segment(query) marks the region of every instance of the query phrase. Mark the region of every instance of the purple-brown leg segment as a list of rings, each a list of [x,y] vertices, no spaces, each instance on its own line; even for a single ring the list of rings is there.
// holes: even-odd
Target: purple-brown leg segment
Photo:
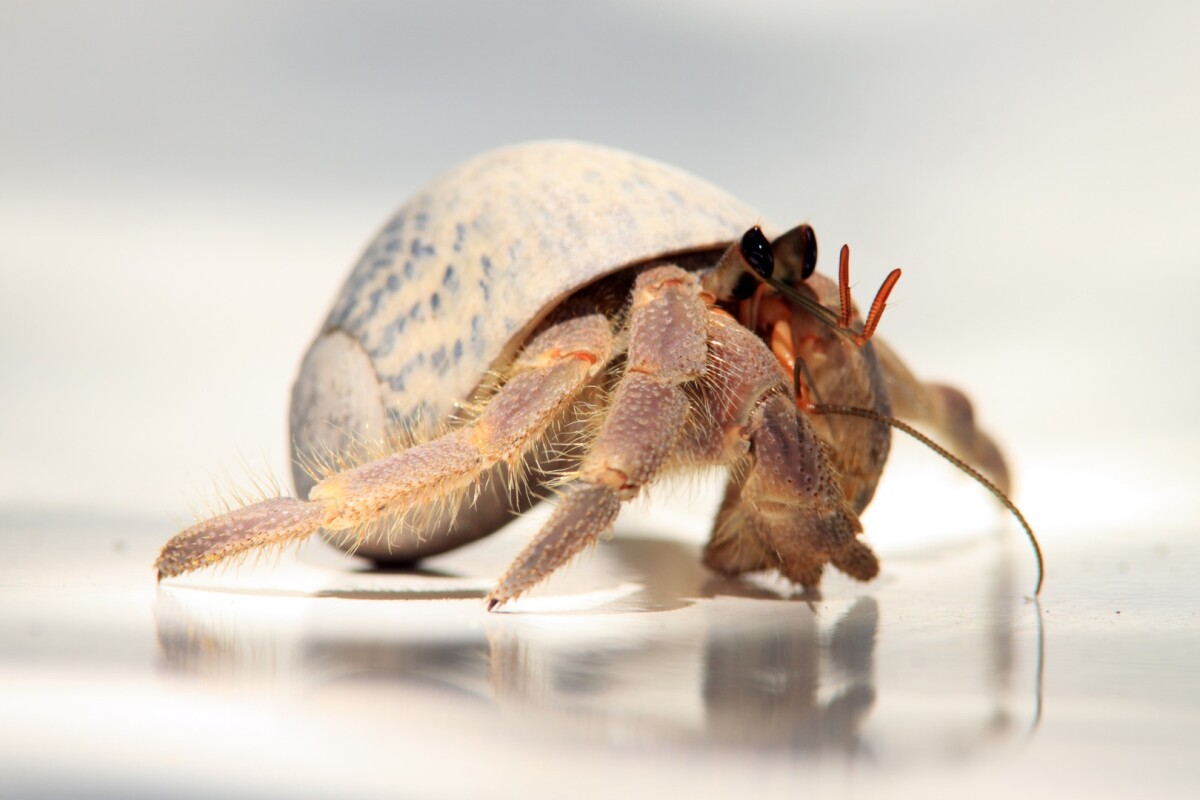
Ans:
[[[884,416],[891,414],[884,382],[872,341],[858,343],[811,314],[770,291],[756,295],[753,307],[744,302],[740,311],[743,323],[752,326],[767,343],[788,376],[795,376],[797,365],[802,366],[801,379],[796,381],[802,408],[819,437],[831,445],[831,459],[844,493],[856,513],[863,511],[873,496],[890,449],[891,431],[886,424],[874,421],[807,413],[811,403],[836,404],[870,409]],[[862,322],[849,297],[848,275],[843,274],[838,283],[816,273],[794,291],[807,293],[824,306],[841,304],[840,322],[856,326]],[[877,322],[888,292],[886,283],[872,308]],[[848,269],[847,251],[843,249],[843,273]]]
[[[789,381],[766,345],[750,332],[714,311],[708,333],[713,354],[707,394],[714,426],[723,432],[712,440],[727,442],[727,456],[737,457],[734,431],[741,430],[751,443],[743,464],[736,464],[704,559],[707,566],[727,575],[777,568],[784,576],[808,589],[816,588],[827,562],[859,580],[868,580],[878,573],[878,562],[868,547],[857,538],[862,525],[845,497],[832,462],[830,445],[820,439],[806,415],[797,412]]]
[[[797,415],[792,399],[784,392],[773,392],[764,399],[751,416],[752,464],[738,491],[740,503],[723,509],[705,557],[708,566],[730,575],[744,570],[746,556],[744,552],[729,560],[722,553],[730,548],[763,549],[771,558],[757,569],[775,567],[789,580],[815,590],[827,562],[858,580],[869,580],[878,573],[878,563],[868,547],[856,538],[862,526],[843,496],[829,459],[828,445],[818,438],[804,415]]]
[[[255,549],[271,547],[280,547],[303,540],[321,528],[322,507],[295,498],[279,497],[266,500],[198,523],[172,538],[163,548],[156,562],[159,580],[202,568]]]
[[[524,455],[571,406],[582,389],[605,367],[613,351],[613,335],[605,314],[587,313],[553,322],[529,342],[512,367],[508,379],[474,421],[435,440],[326,478],[311,489],[308,502],[289,498],[272,498],[201,522],[168,541],[156,562],[160,579],[197,569],[252,549],[288,544],[305,538],[320,529],[347,530],[385,515],[398,515],[468,487],[480,478],[481,472],[501,462],[517,465]]]
[[[642,486],[653,480],[670,455],[689,414],[689,400],[682,384],[698,380],[706,373],[706,307],[699,295],[699,283],[693,275],[673,266],[658,266],[641,273],[634,284],[626,372],[618,382],[608,414],[580,467],[578,477],[569,484],[549,520],[508,569],[488,598],[489,609],[513,599],[546,577],[592,543],[615,522],[622,501],[635,497]]]

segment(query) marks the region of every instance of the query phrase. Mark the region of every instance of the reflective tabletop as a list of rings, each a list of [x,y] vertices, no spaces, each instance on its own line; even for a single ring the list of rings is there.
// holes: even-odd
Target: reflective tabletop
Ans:
[[[319,543],[263,562],[156,584],[149,565],[165,531],[155,519],[14,509],[1,516],[6,562],[0,570],[0,764],[5,796],[179,797],[570,796],[791,796],[813,790],[844,797],[916,796],[968,790],[972,796],[1058,796],[1084,788],[1093,796],[1195,796],[1200,780],[1193,758],[1200,728],[1200,664],[1194,530],[1114,531],[1047,545],[1048,579],[1040,600],[1029,599],[1034,574],[1025,545],[1009,527],[886,554],[880,579],[864,586],[831,575],[819,596],[796,594],[776,580],[723,581],[701,568],[695,537],[669,535],[670,512],[624,519],[615,538],[501,613],[486,613],[482,597],[544,510],[473,546],[433,559],[417,572],[378,572]]]

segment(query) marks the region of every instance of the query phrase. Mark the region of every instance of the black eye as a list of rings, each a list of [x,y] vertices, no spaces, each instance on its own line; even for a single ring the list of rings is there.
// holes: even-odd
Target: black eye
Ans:
[[[752,270],[764,279],[772,277],[774,269],[774,259],[771,247],[769,242],[759,227],[755,226],[747,231],[742,238],[740,248],[743,257]]]
[[[773,244],[774,255],[777,261],[785,266],[789,276],[794,276],[798,273],[800,280],[806,280],[814,273],[817,261],[817,241],[813,228],[805,223],[796,227],[777,238]]]
[[[800,226],[804,234],[797,243],[797,249],[801,251],[802,259],[801,279],[808,279],[815,271],[818,253],[815,233],[809,225]]]

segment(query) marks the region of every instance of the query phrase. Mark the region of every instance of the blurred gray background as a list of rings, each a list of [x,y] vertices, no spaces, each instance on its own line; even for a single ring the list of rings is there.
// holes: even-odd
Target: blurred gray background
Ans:
[[[1200,5],[1187,2],[788,2],[780,0],[567,3],[63,2],[4,0],[0,13],[0,505],[28,509],[56,506],[160,515],[165,529],[212,493],[209,482],[286,471],[286,404],[293,371],[340,283],[379,224],[415,189],[471,154],[519,140],[565,136],[618,146],[690,169],[745,199],[778,225],[811,220],[821,237],[826,271],[842,241],[851,243],[860,295],[869,295],[890,267],[906,268],[881,332],[922,375],[953,380],[968,390],[1015,460],[1026,510],[1055,536],[1106,523],[1195,515],[1196,351],[1200,200]]]

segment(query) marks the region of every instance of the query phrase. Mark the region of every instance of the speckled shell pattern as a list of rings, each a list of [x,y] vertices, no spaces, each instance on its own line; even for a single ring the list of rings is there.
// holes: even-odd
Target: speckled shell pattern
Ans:
[[[395,214],[362,256],[325,323],[325,330],[341,329],[356,338],[368,353],[380,381],[388,417],[392,423],[439,420],[476,387],[485,371],[510,355],[536,323],[567,294],[624,266],[671,253],[708,248],[733,240],[758,219],[751,209],[709,184],[679,170],[620,151],[579,143],[545,142],[499,150],[470,161],[423,190]]]

